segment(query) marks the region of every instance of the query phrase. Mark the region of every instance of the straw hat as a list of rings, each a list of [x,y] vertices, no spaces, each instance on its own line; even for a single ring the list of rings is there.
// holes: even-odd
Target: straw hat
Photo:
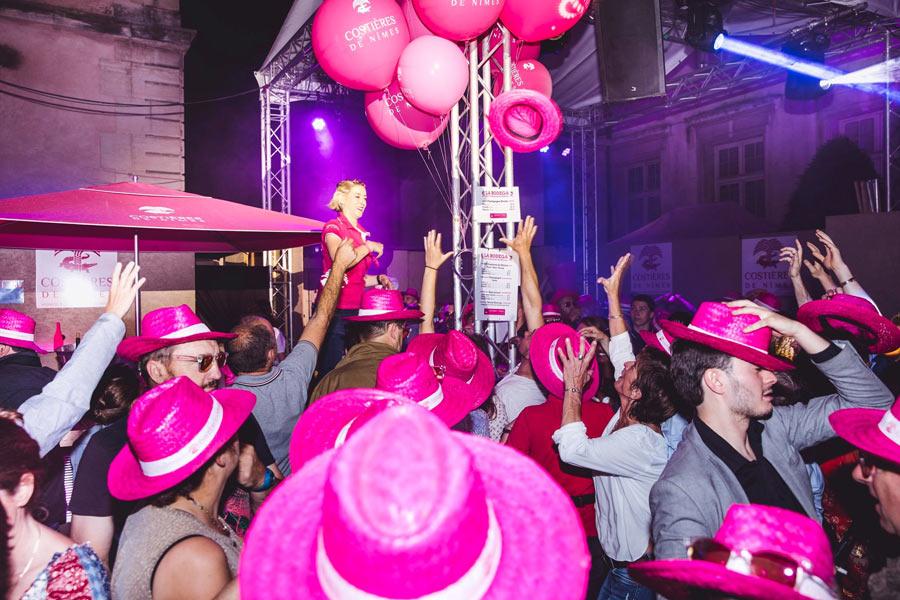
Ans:
[[[34,342],[35,336],[36,322],[30,317],[18,311],[10,309],[0,309],[0,343],[18,348],[28,349],[40,353],[46,353],[46,350],[42,349]]]
[[[466,396],[471,402],[468,410],[473,410],[482,404],[492,392],[495,382],[493,367],[489,358],[464,334],[458,331],[452,330],[445,334],[420,334],[410,341],[408,351],[426,359],[429,365],[439,370],[444,377],[449,377],[462,382],[468,390]]]
[[[550,323],[539,328],[532,334],[529,351],[529,356],[532,367],[538,379],[550,393],[558,398],[563,398],[565,394],[562,365],[557,353],[557,349],[565,350],[565,339],[570,340],[574,352],[579,352],[579,345],[584,339],[571,327],[562,323]],[[592,376],[583,393],[583,399],[590,399],[595,395],[600,383],[600,374],[597,362],[593,361],[591,368]]]
[[[346,317],[346,320],[354,322],[381,321],[406,320],[420,320],[423,315],[422,311],[409,309],[404,306],[401,292],[397,290],[389,290],[374,288],[365,291],[362,297],[362,302],[357,316]]]
[[[798,320],[817,333],[824,333],[837,330],[849,333],[854,337],[867,343],[869,351],[876,354],[892,352],[900,347],[900,328],[889,319],[881,315],[872,303],[863,298],[846,294],[837,294],[829,299],[807,302],[800,307],[797,314]]]
[[[141,320],[141,335],[124,339],[117,348],[117,353],[125,359],[136,362],[143,356],[162,348],[200,340],[225,340],[235,338],[236,334],[212,331],[200,320],[189,306],[184,304],[176,307],[164,307],[148,312]]]
[[[398,394],[415,402],[435,414],[449,426],[453,426],[463,419],[472,409],[473,403],[478,399],[473,397],[473,388],[461,380],[448,373],[442,373],[440,380],[424,357],[410,352],[390,356],[384,359],[377,369],[376,388]]]
[[[646,345],[662,351],[671,356],[671,344],[675,341],[674,338],[663,330],[660,330],[654,333],[649,331],[642,330],[638,333]]]
[[[829,415],[829,421],[837,434],[858,448],[894,463],[900,464],[900,396],[888,411],[868,408],[851,408],[838,410]]]

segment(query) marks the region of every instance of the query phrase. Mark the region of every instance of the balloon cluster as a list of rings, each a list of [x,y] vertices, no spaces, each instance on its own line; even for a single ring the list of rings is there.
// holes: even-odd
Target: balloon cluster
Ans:
[[[337,82],[347,87],[365,91],[365,109],[368,121],[377,135],[388,144],[405,149],[424,149],[437,139],[447,127],[449,110],[464,96],[469,80],[469,65],[460,43],[480,37],[489,30],[492,47],[502,39],[502,31],[494,25],[500,20],[512,33],[512,91],[516,102],[499,103],[511,116],[491,115],[490,124],[496,139],[518,151],[531,151],[538,138],[544,142],[550,133],[554,139],[559,132],[550,130],[556,121],[545,113],[560,110],[550,99],[552,84],[548,70],[537,61],[541,40],[560,36],[573,26],[587,9],[590,0],[401,0],[400,5],[394,0],[324,0],[314,19],[312,31],[313,50],[322,69]],[[502,66],[496,53],[491,62],[495,95],[502,90]]]

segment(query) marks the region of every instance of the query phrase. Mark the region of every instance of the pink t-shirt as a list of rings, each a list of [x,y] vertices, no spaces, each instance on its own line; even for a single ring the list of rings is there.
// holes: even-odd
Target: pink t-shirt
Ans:
[[[336,218],[327,222],[322,231],[321,242],[323,259],[323,275],[320,283],[324,285],[333,263],[325,241],[326,235],[330,233],[336,235],[342,239],[348,238],[352,240],[354,249],[364,245],[370,233],[358,223],[355,227],[340,213]],[[364,258],[345,273],[344,281],[337,305],[338,309],[359,309],[365,287],[365,276],[374,259],[371,254]]]

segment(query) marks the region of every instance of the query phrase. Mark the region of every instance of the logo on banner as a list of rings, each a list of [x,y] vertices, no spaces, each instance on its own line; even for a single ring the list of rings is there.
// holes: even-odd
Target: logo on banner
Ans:
[[[641,251],[639,258],[642,267],[646,270],[657,270],[662,264],[663,255],[662,250],[657,246],[653,245],[649,245],[644,247]]]
[[[577,18],[582,14],[583,14],[586,8],[586,3],[580,0],[565,0],[559,4],[559,15],[566,19],[573,19]]]
[[[371,0],[354,0],[352,5],[355,10],[360,14],[368,13],[371,9]]]
[[[58,256],[61,254],[70,254],[66,256],[58,263],[59,268],[70,271],[81,272],[89,272],[93,267],[97,266],[98,262],[86,262],[93,258],[92,254],[99,258],[100,252],[92,251],[77,250],[73,251],[61,250],[55,250],[53,256]]]
[[[141,206],[138,210],[145,213],[150,214],[165,215],[172,214],[176,211],[173,209],[168,207],[152,206]]]
[[[765,238],[758,241],[753,250],[756,263],[766,269],[770,268],[774,269],[778,267],[780,254],[780,251],[783,245],[778,239],[772,238]]]

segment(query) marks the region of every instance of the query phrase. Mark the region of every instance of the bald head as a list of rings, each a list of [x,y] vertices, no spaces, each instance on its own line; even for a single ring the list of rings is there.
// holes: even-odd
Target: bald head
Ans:
[[[228,364],[236,375],[251,373],[268,372],[273,367],[276,350],[275,337],[270,324],[263,324],[257,321],[251,323],[238,325],[231,331],[238,336],[227,342]]]

